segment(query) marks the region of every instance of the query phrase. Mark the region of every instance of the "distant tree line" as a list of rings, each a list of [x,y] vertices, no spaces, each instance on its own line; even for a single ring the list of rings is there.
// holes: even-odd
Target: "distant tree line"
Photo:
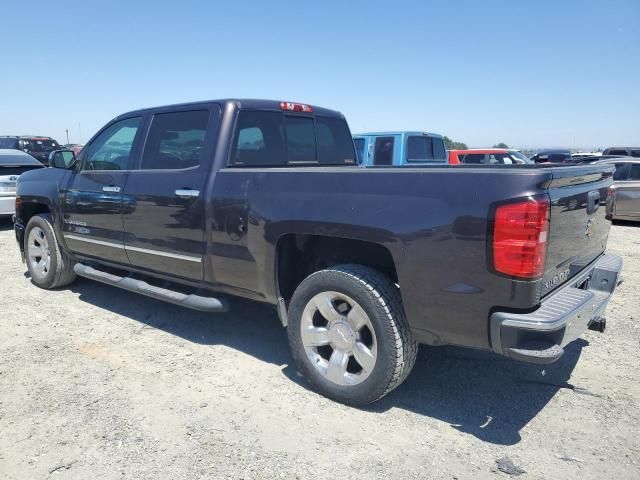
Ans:
[[[466,144],[464,143],[451,140],[448,136],[444,136],[444,141],[446,149],[451,150],[457,149],[458,150],[464,150],[468,148]]]
[[[455,141],[444,135],[444,140],[445,146],[449,151],[454,149],[459,150],[464,150],[468,149],[467,145],[463,142]],[[499,148],[508,149],[510,148],[505,142],[501,142],[496,144],[491,148]]]

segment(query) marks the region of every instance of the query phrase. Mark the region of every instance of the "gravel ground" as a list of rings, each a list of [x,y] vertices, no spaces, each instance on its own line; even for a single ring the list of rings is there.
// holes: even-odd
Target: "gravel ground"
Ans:
[[[625,258],[625,280],[609,306],[607,334],[588,332],[572,345],[560,362],[544,369],[454,348],[422,348],[413,373],[398,390],[368,409],[360,410],[338,405],[312,392],[290,365],[286,336],[272,308],[239,300],[233,301],[231,313],[216,316],[190,311],[85,280],[59,291],[42,291],[31,284],[20,261],[10,224],[0,223],[0,303],[2,314],[0,344],[0,479],[71,479],[328,478],[469,479],[510,477],[497,466],[528,479],[640,479],[640,288],[640,226],[625,224],[613,226],[608,247]]]

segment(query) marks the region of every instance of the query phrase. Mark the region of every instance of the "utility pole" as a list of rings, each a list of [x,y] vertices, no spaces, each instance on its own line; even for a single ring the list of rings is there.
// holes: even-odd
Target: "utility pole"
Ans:
[[[65,129],[66,133],[67,145],[70,143],[69,140],[69,130],[67,129]]]

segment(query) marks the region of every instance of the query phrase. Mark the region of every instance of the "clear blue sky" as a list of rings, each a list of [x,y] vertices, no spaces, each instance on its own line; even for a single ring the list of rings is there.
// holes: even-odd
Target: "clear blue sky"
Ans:
[[[338,109],[346,115],[352,130],[418,129],[439,132],[478,148],[502,141],[518,147],[566,146],[593,147],[621,144],[640,145],[640,0],[580,1],[386,1],[198,1],[146,2],[133,0],[104,2],[80,1],[35,2],[2,2],[0,89],[0,134],[30,133],[54,136],[65,143],[64,128],[69,128],[71,142],[84,141],[115,115],[141,107],[230,96],[295,100]]]

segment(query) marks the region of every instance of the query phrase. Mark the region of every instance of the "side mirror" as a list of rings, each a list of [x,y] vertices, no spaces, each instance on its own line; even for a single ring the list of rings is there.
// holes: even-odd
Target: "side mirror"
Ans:
[[[55,150],[50,153],[48,158],[49,166],[55,168],[68,169],[75,164],[75,155],[73,151],[69,150]]]

